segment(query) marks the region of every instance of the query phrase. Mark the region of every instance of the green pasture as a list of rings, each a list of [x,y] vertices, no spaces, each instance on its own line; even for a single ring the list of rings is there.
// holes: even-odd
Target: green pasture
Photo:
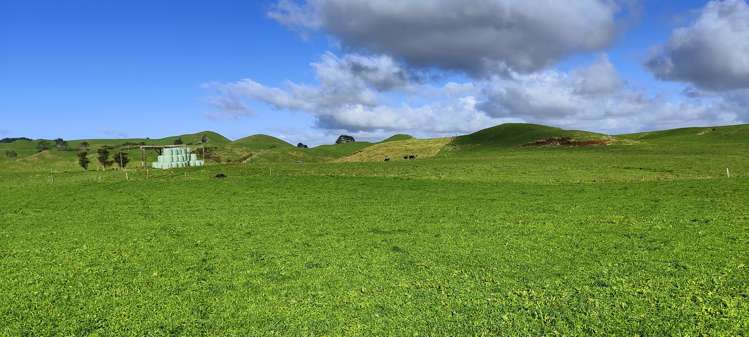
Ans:
[[[0,159],[0,322],[0,335],[21,336],[460,336],[464,335],[559,336],[740,336],[749,334],[749,141],[742,126],[727,129],[674,131],[670,134],[623,135],[606,147],[522,147],[539,137],[566,136],[581,138],[608,137],[590,133],[532,128],[530,136],[515,128],[457,138],[433,158],[404,161],[333,162],[337,159],[368,149],[369,143],[332,145],[303,150],[259,138],[274,147],[226,143],[215,150],[248,158],[196,168],[164,171],[139,169],[135,152],[128,172],[113,170],[84,172],[75,162],[75,151],[35,151],[31,144],[0,144],[0,149],[30,147],[24,156]]]

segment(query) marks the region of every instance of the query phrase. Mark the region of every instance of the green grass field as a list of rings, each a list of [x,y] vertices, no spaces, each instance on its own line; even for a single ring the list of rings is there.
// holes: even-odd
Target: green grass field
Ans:
[[[582,139],[608,139],[605,135],[525,125],[507,125],[452,139],[435,157],[384,162],[379,157],[383,147],[368,143],[321,146],[303,151],[261,136],[262,144],[224,141],[217,150],[234,160],[197,168],[144,172],[133,162],[126,181],[122,171],[83,171],[75,164],[75,153],[54,150],[35,153],[32,142],[0,143],[0,152],[16,147],[21,156],[0,161],[0,335],[265,336],[328,335],[443,336],[472,335],[740,336],[749,334],[749,126],[673,130],[664,132],[615,136],[610,145],[585,147],[521,146],[540,138],[566,136]],[[397,137],[385,143],[389,152],[400,142],[414,146],[410,137]],[[365,162],[341,162],[351,155],[373,159]],[[213,178],[221,171],[227,179]]]

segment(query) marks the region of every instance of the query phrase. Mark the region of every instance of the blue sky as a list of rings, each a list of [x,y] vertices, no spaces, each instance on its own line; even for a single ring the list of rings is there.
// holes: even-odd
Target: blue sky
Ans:
[[[244,113],[223,113],[210,100],[217,94],[211,85],[226,86],[247,78],[265,88],[284,89],[289,82],[313,86],[318,85],[318,73],[310,66],[328,53],[343,60],[349,53],[366,57],[386,54],[402,68],[417,74],[438,74],[419,81],[420,85],[440,86],[446,83],[486,83],[486,76],[478,78],[473,74],[437,66],[422,67],[410,64],[408,57],[349,41],[334,29],[323,26],[295,28],[268,14],[278,10],[278,1],[76,1],[3,0],[0,7],[0,137],[67,138],[160,137],[203,130],[215,130],[233,139],[256,133],[274,134],[291,141],[324,142],[338,133],[347,132],[375,138],[399,131],[407,131],[425,136],[455,133],[480,126],[481,122],[448,130],[408,126],[401,130],[378,122],[371,126],[358,123],[348,124],[350,117],[329,116],[327,112],[274,104],[274,100],[256,93],[236,93],[249,110]],[[706,5],[706,1],[646,1],[638,4],[639,10],[616,15],[621,30],[608,46],[594,50],[568,52],[543,69],[536,69],[518,76],[551,71],[570,74],[605,54],[624,82],[649,95],[672,95],[677,102],[680,91],[691,85],[688,80],[664,80],[643,65],[652,48],[666,44],[675,28],[692,24]],[[381,92],[382,98],[397,107],[405,105],[410,91]],[[502,117],[534,122],[543,121],[512,114],[504,110]],[[641,129],[655,125],[620,126],[620,130]],[[560,124],[558,118],[552,117],[549,124]],[[304,9],[304,2],[295,2],[298,8]]]

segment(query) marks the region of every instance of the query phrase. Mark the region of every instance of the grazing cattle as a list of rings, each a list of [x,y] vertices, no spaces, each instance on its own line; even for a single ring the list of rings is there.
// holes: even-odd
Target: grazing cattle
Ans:
[[[417,157],[414,155],[409,155],[408,158],[409,160],[413,160]]]
[[[406,155],[407,156],[403,156],[404,161],[405,160],[408,160],[408,156]]]
[[[390,159],[391,158],[387,157],[383,160],[386,162],[390,161]]]
[[[226,178],[227,176],[223,173],[219,173],[215,175],[215,178],[222,179]]]

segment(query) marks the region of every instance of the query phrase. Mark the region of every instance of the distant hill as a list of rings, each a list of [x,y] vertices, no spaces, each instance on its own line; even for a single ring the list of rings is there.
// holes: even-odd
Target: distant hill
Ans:
[[[383,143],[387,142],[398,141],[414,139],[414,137],[410,135],[406,134],[396,134],[380,142]]]
[[[259,150],[279,148],[293,148],[294,146],[278,138],[271,136],[262,134],[258,134],[239,139],[232,142],[232,145],[240,146],[246,148],[255,150]]]
[[[221,145],[226,144],[231,142],[229,139],[220,134],[216,132],[210,131],[203,131],[195,133],[179,135],[156,140],[158,142],[164,144],[172,144],[178,137],[182,140],[184,144],[200,144],[203,136],[207,136],[208,143],[206,143],[210,146]]]
[[[207,137],[209,146],[225,145],[231,141],[219,133],[208,131],[203,131],[201,132],[193,133],[154,139],[148,138],[132,138],[110,139],[88,139],[68,140],[68,146],[72,149],[77,149],[84,142],[88,143],[90,148],[97,148],[103,146],[120,147],[120,146],[141,144],[154,145],[172,145],[177,139],[181,139],[183,144],[188,145],[195,145],[200,144],[201,140],[204,135]]]
[[[349,142],[351,143],[338,144],[326,145],[322,145],[306,150],[310,153],[316,156],[325,157],[332,159],[336,159],[356,153],[364,149],[373,145],[373,143],[367,142]]]
[[[18,141],[31,141],[31,139],[24,137],[17,137],[15,138],[4,138],[0,139],[0,143],[12,143]]]
[[[453,138],[416,139],[409,138],[411,139],[385,141],[361,149],[337,160],[340,162],[355,162],[384,161],[386,157],[391,161],[397,161],[404,160],[403,156],[414,156],[418,159],[423,159],[433,157],[440,153],[444,147],[450,144]]]
[[[142,144],[159,145],[171,145],[179,138],[185,144],[197,150],[203,136],[208,137],[209,163],[243,163],[266,162],[279,163],[300,162],[362,162],[373,161],[380,162],[387,158],[391,161],[402,161],[404,156],[413,155],[419,160],[437,156],[441,157],[483,155],[493,156],[503,149],[518,149],[525,145],[549,146],[570,145],[559,143],[561,139],[574,140],[575,147],[582,143],[596,145],[602,143],[614,145],[640,146],[651,149],[661,146],[687,146],[689,150],[712,151],[715,145],[728,146],[749,145],[749,125],[739,125],[715,127],[697,127],[619,135],[613,137],[598,133],[564,129],[534,124],[511,123],[499,125],[468,134],[451,138],[417,139],[405,134],[396,134],[378,143],[356,142],[341,144],[322,145],[306,149],[298,148],[276,137],[260,134],[231,141],[218,133],[207,131],[155,139],[143,138],[66,140],[68,147],[54,147],[54,140],[6,139],[0,142],[0,163],[3,169],[14,169],[23,171],[46,170],[79,170],[76,154],[88,144],[89,157],[92,161],[92,167],[98,166],[95,160],[96,150],[103,146],[114,147],[116,152],[121,146]],[[129,151],[133,164],[138,166],[142,153],[146,162],[155,160],[157,151],[148,151],[144,153],[132,147]],[[47,142],[51,147],[40,153],[40,142]]]
[[[726,144],[736,143],[743,144],[749,143],[749,124],[744,124],[740,125],[707,127],[699,127],[683,128],[667,130],[618,135],[617,138],[620,138],[645,142],[650,143],[687,143]]]
[[[606,135],[590,132],[574,130],[566,130],[554,127],[533,124],[509,123],[499,125],[478,131],[474,133],[467,135],[455,137],[452,145],[476,145],[502,147],[518,146],[531,143],[538,140],[556,137],[567,137],[579,140],[588,140],[599,139],[607,137]]]

